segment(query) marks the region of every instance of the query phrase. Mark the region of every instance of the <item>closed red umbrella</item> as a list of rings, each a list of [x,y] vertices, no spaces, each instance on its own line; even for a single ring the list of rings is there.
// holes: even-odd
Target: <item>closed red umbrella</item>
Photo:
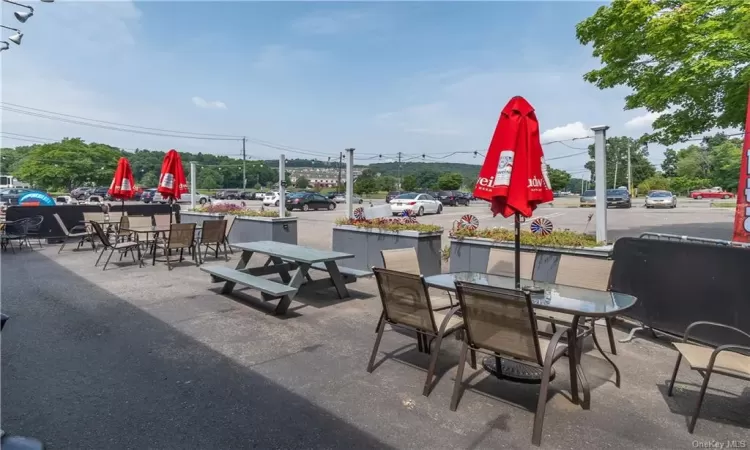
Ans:
[[[111,197],[122,200],[132,198],[135,192],[134,185],[134,179],[131,167],[127,158],[121,157],[118,162],[115,172],[114,177],[108,192]]]
[[[131,167],[127,158],[121,157],[116,168],[113,180],[107,193],[113,198],[122,200],[123,213],[124,211],[124,201],[133,197],[135,191],[134,184],[134,179]]]
[[[515,214],[516,284],[520,288],[520,216],[531,217],[537,205],[554,200],[550,185],[539,136],[539,127],[533,107],[522,97],[516,96],[511,99],[502,111],[477,182],[473,196],[490,201],[493,215],[501,214],[504,218]]]
[[[173,200],[181,198],[181,194],[189,192],[184,172],[180,155],[176,150],[171,149],[166,154],[162,164],[161,173],[157,190],[161,194],[166,198]]]

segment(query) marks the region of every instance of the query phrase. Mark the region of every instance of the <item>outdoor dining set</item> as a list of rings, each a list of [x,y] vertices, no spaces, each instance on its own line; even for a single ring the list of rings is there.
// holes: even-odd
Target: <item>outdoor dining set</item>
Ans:
[[[151,216],[135,216],[119,213],[100,213],[84,212],[80,224],[69,229],[57,213],[53,215],[65,236],[57,253],[61,253],[70,239],[78,239],[77,250],[89,243],[94,251],[98,251],[96,241],[98,240],[104,247],[95,263],[97,267],[107,249],[109,253],[103,267],[105,271],[115,251],[119,253],[121,261],[129,252],[133,260],[142,266],[145,255],[151,255],[152,265],[157,261],[157,254],[161,251],[169,269],[172,270],[174,261],[173,252],[179,252],[178,262],[183,262],[185,249],[196,264],[200,265],[210,250],[218,259],[220,250],[223,246],[225,258],[227,252],[231,252],[228,236],[234,221],[233,215],[221,220],[206,221],[201,225],[190,223],[174,223],[171,214],[155,214]]]

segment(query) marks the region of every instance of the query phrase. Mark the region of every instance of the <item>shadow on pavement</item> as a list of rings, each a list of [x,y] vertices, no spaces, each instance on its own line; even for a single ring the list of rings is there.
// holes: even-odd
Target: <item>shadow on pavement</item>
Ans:
[[[22,260],[7,258],[2,259],[2,311],[11,317],[2,334],[2,427],[9,433],[36,437],[53,449],[154,448],[162,449],[333,448],[389,448],[384,443],[264,377],[244,367],[37,253],[28,253]],[[305,351],[316,352],[314,345]]]

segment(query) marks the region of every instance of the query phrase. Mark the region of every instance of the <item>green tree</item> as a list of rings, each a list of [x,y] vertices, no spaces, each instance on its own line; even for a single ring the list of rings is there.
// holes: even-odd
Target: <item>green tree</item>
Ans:
[[[628,150],[630,150],[632,179],[633,186],[637,186],[646,179],[652,177],[656,172],[654,167],[648,159],[648,150],[638,140],[628,137],[612,137],[607,139],[606,153],[607,173],[607,181],[606,185],[609,187],[617,187],[627,185]],[[589,145],[589,151],[590,161],[585,164],[585,168],[591,171],[593,179],[598,175],[595,172],[595,163],[594,159],[595,155],[594,145]]]
[[[305,189],[309,187],[309,181],[306,177],[302,176],[301,176],[297,178],[296,183],[296,187],[300,189]]]
[[[614,0],[610,5],[600,7],[594,15],[579,23],[576,28],[577,36],[582,45],[593,45],[593,55],[601,60],[603,67],[585,73],[584,79],[602,89],[625,86],[634,92],[625,97],[625,109],[645,108],[649,111],[662,114],[653,123],[654,133],[647,135],[646,139],[668,145],[715,128],[740,128],[744,125],[750,69],[750,4],[745,0]]]
[[[216,189],[222,186],[222,177],[221,173],[218,168],[210,167],[204,167],[197,170],[196,177],[196,181],[198,188],[203,189]]]
[[[401,185],[401,189],[408,192],[417,190],[418,186],[417,179],[415,175],[410,174],[403,177]]]
[[[156,187],[158,183],[158,176],[156,173],[149,171],[144,174],[141,178],[139,184],[143,187],[149,188],[152,187]]]
[[[722,144],[712,148],[710,154],[712,171],[711,176],[712,184],[734,192],[737,190],[739,178],[742,151],[740,146],[735,145],[731,142],[726,142]]]
[[[670,179],[670,190],[679,195],[687,195],[691,191],[696,189],[709,187],[712,182],[708,179],[681,177],[675,177]]]
[[[17,168],[17,177],[36,186],[50,190],[68,190],[88,183],[107,186],[111,183],[118,159],[123,155],[118,149],[102,144],[93,143],[87,144],[78,138],[67,138],[59,142],[35,146]]]
[[[649,191],[654,190],[669,190],[671,185],[671,179],[667,178],[660,174],[657,174],[644,180],[636,186],[640,195],[646,195]]]
[[[417,187],[423,189],[438,189],[438,180],[441,174],[435,170],[429,168],[420,171],[415,174]]]
[[[554,191],[560,191],[565,189],[569,184],[571,180],[571,175],[567,172],[563,170],[548,167],[548,175],[551,186],[549,187]]]
[[[676,172],[677,176],[688,178],[710,178],[711,173],[710,158],[710,153],[708,148],[697,145],[692,145],[680,150],[677,155]]]
[[[353,189],[355,193],[359,195],[372,193],[377,191],[378,183],[374,172],[369,169],[364,169],[354,182]]]
[[[460,173],[450,172],[449,173],[445,173],[439,176],[438,181],[437,179],[438,188],[442,190],[457,190],[461,188],[463,182],[463,178]]]
[[[394,177],[385,175],[387,176],[382,176],[378,177],[378,190],[381,191],[387,192],[395,190],[397,180]]]
[[[672,149],[666,149],[664,153],[664,159],[661,165],[662,173],[667,177],[673,177],[677,176],[677,165],[678,159],[677,152]]]

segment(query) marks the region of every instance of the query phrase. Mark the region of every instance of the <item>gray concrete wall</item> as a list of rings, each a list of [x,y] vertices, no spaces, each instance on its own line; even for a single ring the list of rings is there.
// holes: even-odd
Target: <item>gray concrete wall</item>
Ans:
[[[501,248],[507,250],[513,250],[515,246],[511,243],[500,243],[485,239],[478,239],[465,238],[451,240],[450,255],[450,272],[457,272],[467,271],[474,272],[486,272],[491,248]],[[547,282],[554,282],[556,276],[561,254],[569,254],[577,256],[607,259],[611,256],[611,248],[607,247],[600,250],[588,249],[557,249],[547,248],[539,249],[522,245],[521,250],[525,252],[537,252],[533,275],[535,280]]]
[[[297,218],[238,217],[236,217],[229,236],[229,242],[233,243],[263,241],[273,241],[293,244],[297,245]],[[206,220],[219,220],[223,218],[223,215],[212,215],[204,213],[197,213],[189,212],[182,214],[182,223],[194,223],[201,224]]]
[[[338,226],[333,228],[332,241],[332,249],[336,251],[353,254],[355,258],[342,261],[343,266],[369,271],[373,267],[383,267],[381,251],[393,249],[412,248],[416,249],[422,274],[427,276],[441,273],[441,233],[419,233],[411,231],[403,232],[386,232],[375,229],[370,230],[347,226]]]

